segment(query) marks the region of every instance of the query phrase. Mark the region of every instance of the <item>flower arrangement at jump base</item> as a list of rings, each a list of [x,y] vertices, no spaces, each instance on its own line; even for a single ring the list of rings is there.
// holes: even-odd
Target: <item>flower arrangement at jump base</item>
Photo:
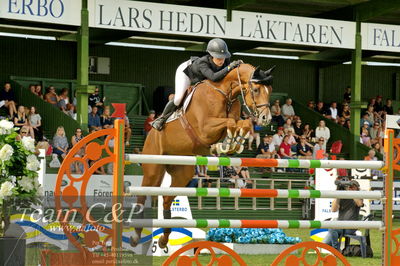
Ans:
[[[22,208],[30,208],[32,204],[37,204],[40,198],[43,194],[43,189],[38,181],[38,171],[40,164],[35,154],[35,150],[34,139],[27,137],[20,138],[17,132],[18,128],[14,128],[14,124],[6,120],[1,120],[0,123],[0,238],[3,237],[10,224],[10,216],[12,211]]]
[[[284,233],[282,229],[250,228],[213,228],[208,231],[206,236],[206,240],[217,242],[231,243],[246,244],[293,244],[300,243],[301,239],[298,237],[289,237]]]

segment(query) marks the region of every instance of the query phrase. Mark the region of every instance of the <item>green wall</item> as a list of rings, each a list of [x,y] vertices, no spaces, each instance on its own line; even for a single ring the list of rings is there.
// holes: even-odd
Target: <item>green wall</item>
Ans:
[[[99,45],[90,47],[90,56],[110,57],[111,72],[109,75],[97,74],[90,75],[90,81],[133,83],[144,85],[146,98],[152,105],[152,92],[156,87],[165,85],[174,86],[175,71],[178,65],[193,55],[202,55],[191,52],[160,50]],[[19,76],[71,80],[76,79],[76,44],[72,42],[63,42],[0,37],[1,62],[0,69],[0,82],[9,79],[9,75]],[[272,65],[277,65],[274,75],[274,92],[286,93],[298,101],[304,103],[310,99],[316,99],[318,94],[322,92],[322,100],[329,102],[333,100],[341,101],[344,87],[350,83],[350,65],[338,65],[320,68],[317,62],[311,61],[288,60],[256,57],[239,57],[245,61],[266,69]],[[394,73],[400,72],[399,67],[379,67],[363,66],[363,98],[368,98],[379,94],[388,97],[394,97]],[[323,81],[319,81],[319,73],[322,73]]]

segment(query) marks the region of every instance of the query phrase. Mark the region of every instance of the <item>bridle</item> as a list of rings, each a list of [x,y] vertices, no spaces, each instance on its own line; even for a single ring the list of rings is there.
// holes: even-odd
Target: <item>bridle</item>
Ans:
[[[259,114],[263,112],[266,108],[270,107],[270,103],[260,104],[257,105],[255,100],[254,93],[254,89],[252,85],[251,79],[249,79],[248,84],[247,84],[250,90],[252,102],[253,102],[252,106],[255,107],[252,111],[246,101],[245,95],[247,92],[247,88],[246,90],[242,84],[240,77],[239,68],[238,66],[237,68],[237,72],[238,80],[244,107],[251,117],[258,117]],[[250,77],[253,77],[254,73],[256,69],[254,69]],[[264,107],[259,113],[258,108],[262,108],[260,107]],[[269,93],[268,89],[264,86],[268,94],[270,94]]]
[[[239,67],[237,67],[237,76],[244,107],[248,113],[249,113],[252,118],[258,117],[259,114],[263,112],[266,108],[270,107],[270,103],[261,104],[257,105],[255,100],[254,93],[254,89],[252,85],[251,79],[249,79],[248,84],[250,91],[253,104],[250,106],[255,107],[253,111],[252,110],[249,106],[246,101],[245,95],[247,92],[247,90],[242,84],[240,77]],[[232,96],[233,87],[231,85],[229,92],[227,93],[213,85],[206,80],[205,83],[212,88],[224,95],[227,100],[227,114],[229,114],[232,106],[233,104],[237,99],[238,98],[232,98],[233,94]],[[256,69],[255,68],[250,76],[251,77],[252,77]],[[264,107],[259,113],[258,108],[262,108],[260,107]],[[268,89],[264,86],[268,94],[270,93]]]

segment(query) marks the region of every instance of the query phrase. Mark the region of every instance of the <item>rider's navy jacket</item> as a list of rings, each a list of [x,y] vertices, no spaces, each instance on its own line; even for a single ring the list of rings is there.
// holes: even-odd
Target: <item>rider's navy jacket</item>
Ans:
[[[214,64],[210,55],[206,55],[199,58],[195,58],[192,63],[192,64],[187,67],[184,72],[190,79],[193,84],[202,81],[206,79],[213,81],[218,81],[222,79],[226,76],[229,71],[227,66],[231,63],[228,57],[225,61],[223,65],[219,67]]]

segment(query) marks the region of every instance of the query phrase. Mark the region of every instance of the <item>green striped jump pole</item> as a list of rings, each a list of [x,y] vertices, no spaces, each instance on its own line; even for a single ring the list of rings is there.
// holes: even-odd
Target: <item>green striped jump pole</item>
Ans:
[[[301,220],[230,220],[226,219],[215,220],[197,219],[193,220],[173,219],[148,220],[144,219],[132,220],[125,223],[125,226],[130,226],[140,228],[146,227],[167,228],[279,228],[283,229],[292,228],[297,228],[312,229],[316,228],[335,229],[383,229],[383,223],[380,221],[323,221]]]
[[[356,169],[380,169],[384,166],[384,162],[380,161],[333,160],[309,160],[287,159],[272,159],[250,158],[211,157],[195,156],[156,155],[147,155],[127,154],[125,156],[125,160],[132,163],[158,164],[179,165],[203,165],[226,166],[236,166],[259,167],[270,167],[293,168],[333,168]]]
[[[127,194],[133,195],[152,196],[157,196],[161,195],[166,196],[180,196],[203,197],[246,197],[269,198],[330,198],[353,199],[357,198],[360,199],[382,199],[382,191],[340,191],[318,190],[292,190],[270,189],[241,189],[219,188],[192,188],[170,187],[166,188],[162,187],[131,187],[133,186],[127,188]]]

